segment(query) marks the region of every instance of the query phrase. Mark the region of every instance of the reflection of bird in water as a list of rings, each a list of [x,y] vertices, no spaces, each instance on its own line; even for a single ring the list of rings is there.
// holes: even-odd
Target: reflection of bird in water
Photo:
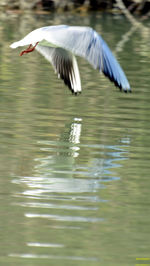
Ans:
[[[52,64],[56,72],[60,78],[64,80],[64,82],[69,88],[72,92],[76,94],[81,91],[81,84],[79,71],[78,66],[76,59],[74,55],[77,55],[82,57],[89,61],[93,67],[101,72],[101,71],[118,87],[122,90],[126,92],[131,91],[129,83],[121,67],[117,61],[106,43],[98,33],[89,27],[70,26],[62,25],[57,26],[53,26],[43,27],[35,30],[30,33],[21,40],[10,45],[11,48],[15,48],[21,46],[30,45],[26,50],[22,51],[20,55],[34,51],[36,49]]]

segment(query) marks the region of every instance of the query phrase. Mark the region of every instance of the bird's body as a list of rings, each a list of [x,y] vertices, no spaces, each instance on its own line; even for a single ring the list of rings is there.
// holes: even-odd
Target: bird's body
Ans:
[[[97,69],[110,79],[117,86],[122,90],[126,92],[131,90],[129,83],[121,67],[117,61],[106,43],[98,33],[89,27],[59,25],[57,26],[49,26],[40,28],[35,30],[31,32],[27,35],[21,40],[10,45],[11,48],[16,48],[22,46],[28,45],[30,46],[19,55],[31,52],[35,49],[43,55],[53,66],[56,72],[60,78],[64,80],[64,82],[69,88],[72,92],[76,94],[81,91],[81,84],[79,71],[78,66],[75,55],[80,56],[84,58],[96,69]]]

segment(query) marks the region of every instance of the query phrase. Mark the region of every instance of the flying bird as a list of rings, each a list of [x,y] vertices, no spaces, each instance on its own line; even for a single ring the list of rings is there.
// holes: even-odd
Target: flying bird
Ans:
[[[35,49],[45,57],[52,65],[59,78],[61,78],[64,82],[74,94],[80,93],[82,89],[79,70],[75,55],[85,58],[93,67],[93,68],[97,69],[110,79],[115,85],[125,92],[131,92],[130,85],[120,65],[106,43],[100,35],[96,31],[89,27],[59,25],[56,26],[48,26],[36,29],[31,32],[19,41],[15,42],[10,45],[11,48],[16,48],[22,46],[29,45],[27,49],[23,50],[20,54],[21,56],[27,53],[33,52]]]

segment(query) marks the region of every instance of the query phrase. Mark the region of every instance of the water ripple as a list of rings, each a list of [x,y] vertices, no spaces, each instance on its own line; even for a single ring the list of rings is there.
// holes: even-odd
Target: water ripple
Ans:
[[[71,256],[67,256],[53,255],[41,254],[43,255],[35,254],[26,253],[22,254],[20,252],[20,254],[15,253],[11,253],[7,256],[12,257],[22,258],[31,259],[29,258],[35,259],[33,258],[38,259],[50,259],[65,260],[82,261],[90,262],[93,261],[97,261],[99,260],[95,257],[89,257],[85,256],[87,257]]]
[[[46,214],[30,213],[24,213],[25,217],[30,218],[41,218],[53,220],[60,221],[64,221],[68,222],[66,221],[73,222],[88,222],[93,223],[105,221],[104,220],[103,218],[88,217],[74,216],[66,216],[56,215]]]
[[[46,247],[51,248],[62,248],[65,246],[63,244],[53,243],[47,243],[33,242],[29,242],[28,241],[27,246],[32,247],[44,247],[48,248]]]
[[[90,192],[94,192],[101,188],[101,189],[104,188],[104,184],[100,184],[99,180],[95,179],[77,179],[69,178],[71,179],[65,178],[56,178],[36,177],[21,177],[17,179],[13,179],[12,183],[19,184],[26,184],[29,188],[31,190],[26,190],[21,194],[28,195],[37,196],[42,194],[43,193],[57,192],[66,193],[64,192],[71,193],[77,193]]]
[[[22,207],[40,208],[45,209],[43,208],[53,209],[57,209],[72,210],[81,210],[83,211],[92,210],[94,211],[99,209],[96,207],[91,207],[81,206],[65,205],[61,205],[49,203],[32,202],[24,203],[18,202],[20,203],[15,203],[13,204],[18,205]]]

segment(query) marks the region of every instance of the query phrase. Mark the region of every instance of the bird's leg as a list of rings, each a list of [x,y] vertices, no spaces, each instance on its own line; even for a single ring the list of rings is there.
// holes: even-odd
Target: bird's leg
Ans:
[[[34,51],[39,42],[38,41],[35,45],[34,47],[33,45],[33,48],[31,43],[27,49],[22,51],[20,54],[20,56],[21,56],[26,53],[29,53]]]
[[[22,51],[20,54],[20,56],[21,56],[26,53],[28,53],[31,49],[32,45],[31,43],[27,49]]]

